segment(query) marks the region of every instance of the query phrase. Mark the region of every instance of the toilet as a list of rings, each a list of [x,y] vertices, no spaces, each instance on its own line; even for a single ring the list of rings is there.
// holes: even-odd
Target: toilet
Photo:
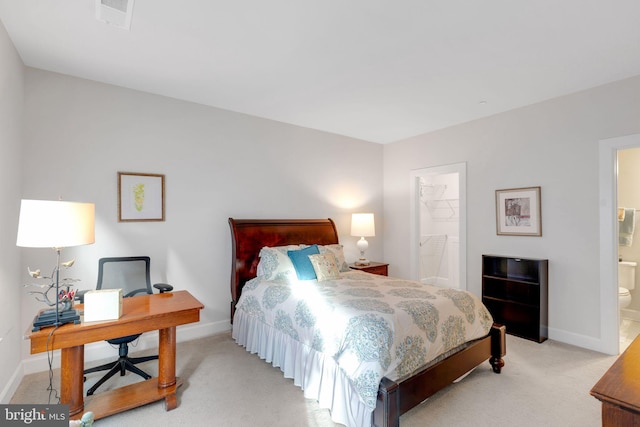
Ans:
[[[628,307],[631,302],[631,297],[630,290],[635,289],[635,272],[637,263],[632,261],[619,261],[618,266],[618,275],[619,297],[619,307],[620,309]]]

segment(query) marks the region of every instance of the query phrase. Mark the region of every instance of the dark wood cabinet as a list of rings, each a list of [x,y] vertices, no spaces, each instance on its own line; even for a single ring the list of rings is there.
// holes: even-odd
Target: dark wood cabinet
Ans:
[[[384,276],[388,276],[388,265],[390,264],[375,262],[370,262],[370,264],[365,266],[361,265],[351,264],[349,266],[351,269],[363,271],[370,273]]]
[[[483,255],[482,266],[482,300],[492,315],[495,322],[505,325],[507,333],[539,342],[546,340],[548,336],[548,259],[533,259],[487,255]]]

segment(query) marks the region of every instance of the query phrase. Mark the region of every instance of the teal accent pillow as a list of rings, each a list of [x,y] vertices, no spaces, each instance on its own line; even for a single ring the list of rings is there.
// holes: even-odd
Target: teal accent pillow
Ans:
[[[287,253],[292,262],[299,280],[309,280],[316,279],[316,274],[312,264],[309,258],[309,255],[320,254],[319,249],[317,245],[313,245],[303,249],[297,250],[289,250]]]

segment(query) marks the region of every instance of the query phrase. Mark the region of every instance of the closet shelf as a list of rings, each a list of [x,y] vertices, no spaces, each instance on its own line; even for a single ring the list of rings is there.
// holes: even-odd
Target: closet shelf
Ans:
[[[433,219],[450,219],[458,217],[459,203],[459,199],[439,199],[435,200],[423,200],[423,202],[427,208],[429,213]]]

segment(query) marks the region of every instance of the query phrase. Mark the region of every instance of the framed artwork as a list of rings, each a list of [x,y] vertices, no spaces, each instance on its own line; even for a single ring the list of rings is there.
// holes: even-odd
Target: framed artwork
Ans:
[[[165,176],[157,174],[133,173],[129,172],[118,172],[118,222],[165,221]]]
[[[540,201],[541,191],[541,187],[529,187],[527,188],[518,188],[512,189],[496,190],[496,222],[498,235],[538,236],[542,236],[541,219],[541,206]]]

